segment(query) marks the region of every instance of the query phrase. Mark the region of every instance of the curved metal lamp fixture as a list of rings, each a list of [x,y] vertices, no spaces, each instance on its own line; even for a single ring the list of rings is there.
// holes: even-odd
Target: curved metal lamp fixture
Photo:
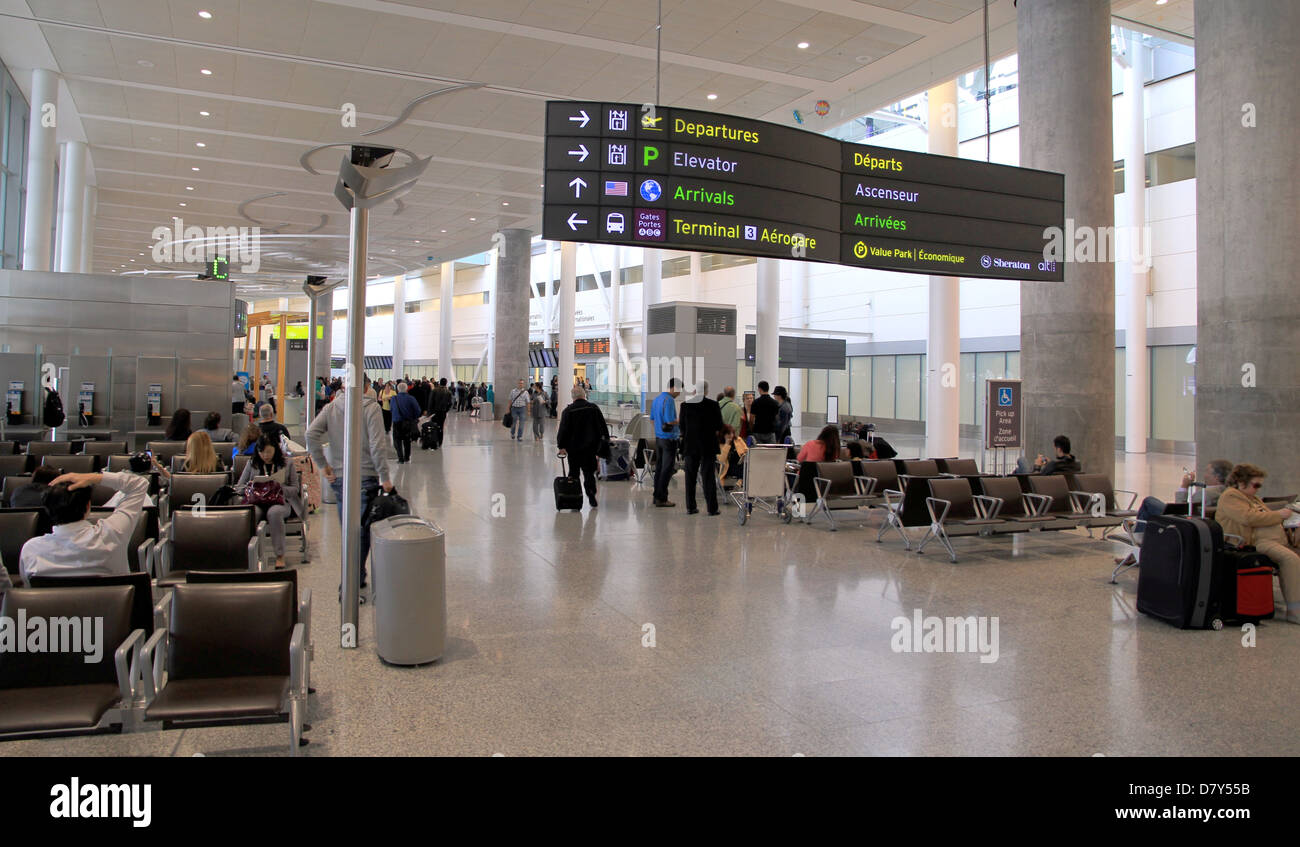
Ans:
[[[462,83],[460,84],[452,85],[426,93],[410,101],[397,118],[390,122],[377,128],[361,133],[363,137],[378,134],[396,127],[406,121],[418,105],[428,100],[441,95],[458,91],[475,89],[484,87],[485,83]]]
[[[287,224],[283,224],[276,226],[271,226],[253,217],[246,212],[246,207],[254,202],[280,196],[287,196],[287,192],[269,192],[243,201],[237,208],[237,213],[243,218],[260,227],[268,229],[272,232],[278,234]],[[300,234],[308,234],[316,232],[324,228],[328,223],[328,215],[321,214],[321,220],[318,225]]]

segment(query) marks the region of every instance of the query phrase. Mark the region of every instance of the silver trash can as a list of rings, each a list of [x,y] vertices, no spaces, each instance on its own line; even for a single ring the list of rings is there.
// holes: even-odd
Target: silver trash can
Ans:
[[[403,665],[431,663],[443,655],[446,640],[445,551],[445,535],[442,529],[430,521],[413,515],[399,515],[371,524],[371,552],[375,615],[375,627],[379,656],[388,663]]]

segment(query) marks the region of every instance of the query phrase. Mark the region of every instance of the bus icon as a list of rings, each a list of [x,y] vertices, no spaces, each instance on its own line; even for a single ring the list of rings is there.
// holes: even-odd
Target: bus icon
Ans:
[[[612,234],[617,233],[622,235],[625,231],[625,220],[623,214],[616,212],[612,212],[607,215],[606,224],[607,233]]]

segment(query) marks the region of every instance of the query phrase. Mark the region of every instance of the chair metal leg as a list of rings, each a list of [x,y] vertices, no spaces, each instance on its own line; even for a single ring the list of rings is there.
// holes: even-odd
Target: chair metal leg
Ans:
[[[1116,565],[1109,580],[1110,584],[1117,584],[1117,576],[1121,573],[1133,568],[1138,567],[1139,563],[1137,557],[1130,553]]]
[[[916,552],[919,554],[923,553],[924,547],[928,544],[931,539],[938,537],[937,526],[936,524],[932,523],[916,548]]]

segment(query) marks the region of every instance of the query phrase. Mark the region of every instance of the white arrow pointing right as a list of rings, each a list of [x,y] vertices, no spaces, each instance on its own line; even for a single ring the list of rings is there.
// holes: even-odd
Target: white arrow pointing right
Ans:
[[[580,143],[578,150],[573,150],[567,151],[568,155],[578,157],[578,162],[584,162],[590,153],[584,144]]]
[[[588,183],[580,177],[575,177],[568,185],[574,189],[575,193],[575,198],[580,198],[582,189],[587,187]]]
[[[584,225],[589,222],[585,219],[581,219],[577,218],[577,212],[572,212],[567,221],[572,231],[576,232],[579,225]]]
[[[570,121],[579,123],[580,128],[584,128],[589,122],[589,117],[585,110],[580,110],[577,116],[572,116],[567,119]]]

